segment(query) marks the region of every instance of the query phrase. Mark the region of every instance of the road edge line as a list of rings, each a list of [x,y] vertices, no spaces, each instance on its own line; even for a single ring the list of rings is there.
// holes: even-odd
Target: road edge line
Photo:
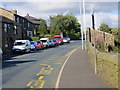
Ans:
[[[61,68],[58,76],[57,81],[55,85],[55,90],[57,90],[59,87],[60,79],[64,68],[69,59],[72,55],[74,52],[78,50],[78,48],[82,47],[80,46],[77,48],[76,49],[70,56],[68,56]]]

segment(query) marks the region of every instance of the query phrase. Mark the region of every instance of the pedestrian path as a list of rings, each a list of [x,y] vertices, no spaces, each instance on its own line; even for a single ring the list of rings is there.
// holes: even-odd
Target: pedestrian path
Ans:
[[[96,75],[95,74],[93,68],[91,68],[91,67],[87,53],[87,51],[81,49],[81,47],[79,48],[71,55],[64,68],[61,75],[59,85],[58,89],[59,88],[108,88],[104,81],[103,82],[102,78]]]

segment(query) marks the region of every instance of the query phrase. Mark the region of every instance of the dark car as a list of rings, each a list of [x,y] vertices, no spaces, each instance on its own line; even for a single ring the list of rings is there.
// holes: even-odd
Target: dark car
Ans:
[[[58,46],[59,44],[57,40],[55,39],[52,40],[54,44],[54,46]]]

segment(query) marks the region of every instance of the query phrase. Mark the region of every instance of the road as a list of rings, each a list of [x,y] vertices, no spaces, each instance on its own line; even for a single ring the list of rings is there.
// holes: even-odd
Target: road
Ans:
[[[5,60],[2,64],[3,68],[2,73],[2,84],[3,88],[55,88],[55,86],[59,72],[64,63],[67,58],[68,57],[75,51],[73,50],[77,48],[81,45],[81,41],[73,41],[69,44],[66,44],[56,47],[43,50],[42,50],[35,52],[30,53],[21,55],[17,55],[8,59],[10,58],[6,58],[9,60]]]

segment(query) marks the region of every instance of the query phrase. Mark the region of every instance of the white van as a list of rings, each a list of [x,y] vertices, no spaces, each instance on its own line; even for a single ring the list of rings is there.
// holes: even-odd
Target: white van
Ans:
[[[46,48],[49,47],[49,40],[50,42],[49,38],[43,38],[39,39],[43,42],[45,48],[46,46]]]
[[[13,52],[22,52],[27,53],[25,52],[30,52],[31,46],[30,41],[28,40],[16,40],[12,49]]]

